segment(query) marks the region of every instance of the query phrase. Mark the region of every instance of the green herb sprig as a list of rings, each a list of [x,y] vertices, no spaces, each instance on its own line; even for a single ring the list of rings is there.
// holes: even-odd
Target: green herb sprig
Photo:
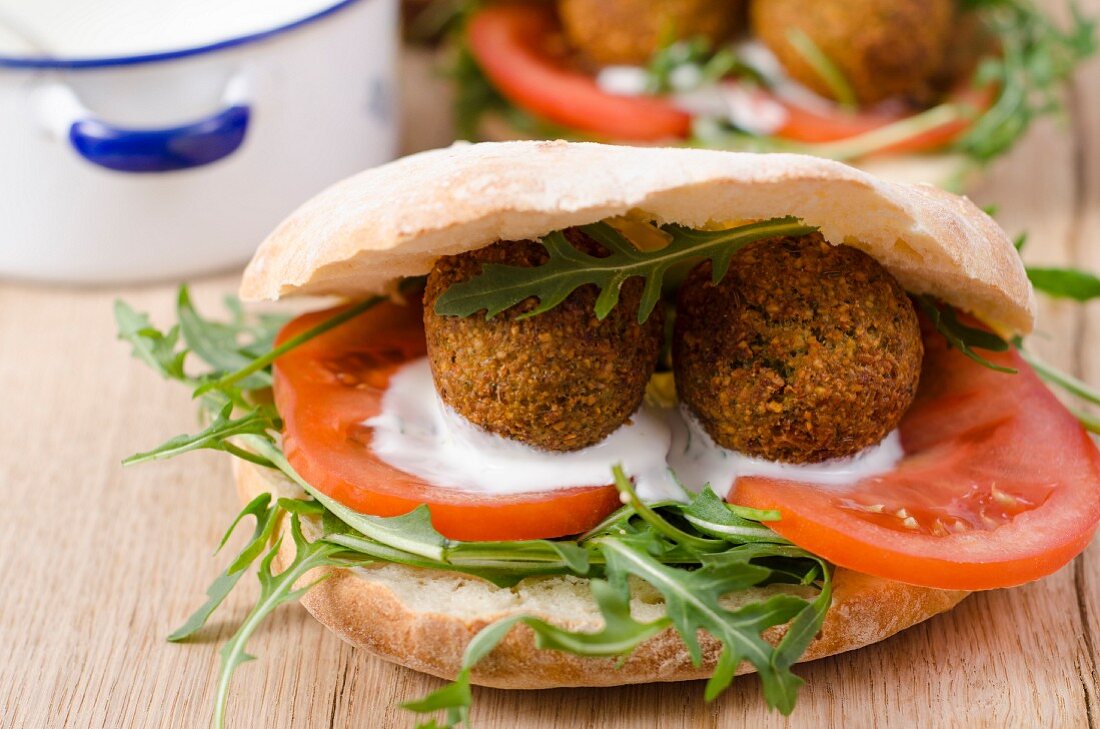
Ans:
[[[787,28],[786,37],[791,46],[815,72],[824,83],[842,108],[853,111],[858,107],[857,97],[849,81],[840,69],[805,31],[795,26]]]
[[[272,360],[289,348],[273,349],[274,320],[246,317],[234,303],[228,323],[203,319],[183,287],[176,307],[183,323],[161,332],[145,316],[119,301],[115,309],[120,338],[130,343],[136,356],[163,376],[193,389],[209,424],[197,433],[181,435],[127,460],[130,464],[171,457],[202,448],[223,451],[279,473],[306,492],[306,499],[256,497],[233,521],[221,545],[247,516],[256,520],[250,540],[208,589],[206,602],[169,638],[175,641],[193,639],[250,566],[256,563],[261,587],[259,600],[223,648],[213,718],[215,728],[224,726],[229,686],[236,667],[250,659],[245,646],[256,629],[278,606],[302,596],[312,585],[301,582],[315,568],[387,562],[475,575],[503,587],[538,574],[586,576],[605,624],[595,632],[569,631],[530,615],[516,615],[488,627],[469,644],[457,682],[408,707],[417,711],[445,711],[445,726],[467,720],[473,667],[519,622],[531,627],[540,647],[589,656],[626,656],[643,641],[667,629],[677,630],[697,665],[701,658],[696,630],[703,629],[722,642],[721,658],[707,688],[708,700],[728,686],[740,661],[749,660],[760,673],[769,705],[789,714],[801,681],[789,669],[817,634],[831,599],[831,569],[826,563],[795,547],[760,523],[779,515],[727,505],[706,487],[689,503],[640,504],[623,470],[615,469],[614,480],[628,502],[596,528],[574,540],[531,540],[515,542],[456,542],[435,531],[426,505],[400,517],[384,518],[356,513],[316,490],[295,472],[280,448],[278,414],[253,387],[270,382]],[[644,580],[664,596],[669,614],[649,623],[635,620],[629,612],[629,576]],[[749,586],[786,584],[803,591],[810,585],[818,594],[809,600],[796,590],[729,611],[722,603],[723,595]],[[282,545],[277,526],[289,517],[295,557],[278,575],[272,567]],[[329,320],[293,340],[296,347],[341,323]],[[761,637],[762,631],[789,622],[789,628],[775,647]],[[320,536],[309,542],[302,532],[302,519],[320,521]],[[198,373],[189,371],[197,358],[209,368]],[[250,351],[255,359],[245,362],[237,356]]]
[[[528,268],[501,264],[485,264],[479,275],[451,286],[436,300],[435,311],[440,315],[464,317],[483,311],[490,318],[532,297],[540,301],[536,307],[523,314],[524,318],[545,313],[561,303],[579,287],[591,284],[601,289],[594,308],[597,318],[603,320],[619,302],[620,289],[628,279],[638,277],[645,281],[637,316],[639,324],[646,321],[660,300],[665,275],[672,267],[688,262],[706,260],[712,261],[713,281],[717,284],[724,277],[734,254],[749,243],[770,238],[804,236],[816,230],[791,216],[715,231],[696,230],[677,225],[666,225],[661,228],[670,238],[668,245],[655,251],[641,251],[614,227],[604,222],[581,226],[581,230],[609,252],[606,257],[596,257],[573,248],[560,230],[546,235],[540,240],[549,254],[549,260],[543,265]]]
[[[979,66],[974,81],[976,86],[992,85],[999,89],[995,104],[977,119],[957,145],[958,149],[978,161],[985,162],[1005,152],[1024,134],[1036,118],[1062,110],[1061,87],[1079,63],[1096,52],[1096,21],[1084,16],[1077,2],[1068,2],[1071,19],[1069,27],[1063,30],[1031,0],[964,0],[963,8],[979,13],[1000,43],[1000,53],[987,56]]]
[[[957,313],[954,308],[938,301],[930,296],[922,295],[915,298],[921,308],[940,334],[944,336],[950,345],[972,360],[992,370],[1009,374],[1016,374],[1017,369],[993,363],[975,351],[980,349],[995,352],[1004,352],[1010,349],[1009,343],[994,333],[987,330],[969,326],[959,321]]]
[[[1027,271],[1028,277],[1035,289],[1051,297],[1069,299],[1081,302],[1086,302],[1100,297],[1100,277],[1088,272],[1071,268],[1043,267],[1034,267],[1028,266]]]
[[[729,75],[744,76],[760,78],[755,70],[743,62],[731,48],[725,47],[715,49],[709,39],[699,36],[693,38],[677,40],[666,44],[657,50],[645,68],[647,93],[658,94],[674,91],[683,92],[712,84]],[[684,77],[691,83],[684,84]]]

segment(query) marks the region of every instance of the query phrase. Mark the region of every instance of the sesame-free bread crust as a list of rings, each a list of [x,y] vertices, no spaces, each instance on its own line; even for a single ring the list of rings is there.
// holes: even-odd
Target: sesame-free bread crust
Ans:
[[[451,680],[457,674],[466,645],[480,629],[499,619],[518,614],[533,615],[574,630],[598,630],[603,623],[583,577],[531,577],[512,588],[499,588],[475,577],[392,564],[381,564],[367,568],[345,569],[325,568],[333,574],[310,590],[300,601],[314,617],[349,643],[396,664]],[[557,687],[603,686],[706,678],[713,671],[721,646],[708,635],[702,635],[703,665],[693,666],[682,640],[670,629],[645,642],[620,665],[617,659],[585,658],[553,650],[536,649],[532,630],[518,625],[472,672],[473,683],[500,688],[529,689]],[[801,660],[808,661],[874,643],[957,605],[968,593],[915,587],[838,568],[835,576],[833,601],[822,630]],[[282,475],[239,460],[235,465],[238,493],[243,503],[264,492],[299,498],[303,493]],[[632,612],[637,619],[653,620],[665,612],[660,596],[642,582],[633,583]],[[769,596],[780,589],[806,590],[798,587],[770,587],[744,591],[728,597],[729,607]],[[287,534],[274,566],[282,570],[293,558],[293,543]],[[319,536],[319,524],[306,520],[302,530],[310,540]],[[303,577],[303,584],[321,577],[320,569]],[[782,628],[764,634],[770,640],[779,640]],[[752,666],[743,663],[737,673],[752,672]]]
[[[1004,230],[970,201],[930,186],[891,183],[837,162],[803,155],[739,153],[681,148],[643,148],[584,143],[519,141],[497,143],[463,144],[410,156],[366,171],[334,185],[300,207],[263,242],[244,275],[240,294],[247,300],[275,299],[291,295],[361,296],[389,290],[400,277],[426,274],[438,257],[480,248],[498,240],[536,239],[554,230],[630,213],[658,222],[693,226],[793,215],[819,228],[829,243],[855,246],[876,258],[912,293],[935,295],[1007,334],[1026,333],[1032,328],[1036,302],[1018,255]]]

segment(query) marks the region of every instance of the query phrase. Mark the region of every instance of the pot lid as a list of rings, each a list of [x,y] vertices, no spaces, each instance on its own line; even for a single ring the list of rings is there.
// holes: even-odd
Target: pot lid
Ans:
[[[163,60],[214,50],[263,38],[304,24],[329,14],[358,0],[155,0],[97,0],[93,2],[76,3],[71,0],[0,0],[0,65],[31,67],[91,67]]]

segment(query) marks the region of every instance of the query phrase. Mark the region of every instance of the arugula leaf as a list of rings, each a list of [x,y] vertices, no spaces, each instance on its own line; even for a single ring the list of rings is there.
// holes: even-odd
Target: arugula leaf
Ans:
[[[673,542],[694,551],[703,552],[715,551],[726,546],[726,542],[721,539],[712,539],[690,534],[677,527],[658,514],[639,499],[633,488],[631,481],[627,478],[620,465],[615,465],[612,469],[614,484],[629,505],[633,508],[634,512],[650,525],[656,532]]]
[[[446,712],[445,724],[431,726],[452,727],[460,723],[468,723],[468,714],[472,701],[470,689],[470,675],[473,668],[498,645],[517,624],[525,624],[534,631],[536,648],[547,650],[558,650],[582,656],[597,657],[627,655],[642,643],[658,634],[672,624],[667,616],[647,623],[636,621],[630,613],[630,594],[625,578],[612,582],[593,578],[590,582],[590,588],[604,621],[603,629],[592,632],[569,631],[532,616],[518,615],[499,620],[483,629],[472,639],[463,656],[462,667],[455,681],[419,700],[403,703],[402,707],[418,713]]]
[[[1033,369],[1039,377],[1049,384],[1057,386],[1072,395],[1092,405],[1100,405],[1100,390],[1095,389],[1083,381],[1050,365],[1037,357],[1028,350],[1024,348],[1021,340],[1017,339],[1014,344],[1021,356]],[[1074,413],[1088,428],[1095,421],[1095,417],[1082,413]]]
[[[257,602],[237,631],[221,649],[222,662],[216,692],[213,725],[216,729],[224,729],[229,686],[233,674],[238,666],[255,658],[246,652],[247,642],[263,619],[283,603],[298,599],[315,585],[317,581],[296,589],[294,585],[313,568],[344,564],[333,556],[342,550],[339,546],[322,541],[308,542],[302,534],[298,515],[294,513],[291,517],[291,531],[296,550],[294,560],[284,571],[276,575],[272,571],[272,564],[281,547],[282,537],[276,540],[262,560],[259,567],[260,595]]]
[[[734,253],[752,242],[777,237],[797,237],[814,232],[816,228],[802,224],[794,217],[772,219],[719,231],[698,231],[676,225],[667,225],[662,228],[671,238],[670,244],[658,250],[646,252],[636,249],[624,235],[605,222],[582,226],[582,230],[611,253],[601,259],[575,249],[560,231],[551,232],[541,240],[550,257],[547,263],[532,268],[498,264],[484,264],[479,275],[453,285],[436,300],[435,309],[439,315],[466,317],[483,310],[491,318],[531,297],[538,298],[538,306],[521,316],[534,316],[555,308],[580,286],[595,284],[601,291],[595,305],[596,318],[603,320],[618,303],[621,286],[631,277],[642,277],[645,284],[638,312],[638,323],[645,323],[660,299],[663,278],[671,267],[686,262],[707,259],[712,261],[714,283],[723,279]]]
[[[708,485],[685,507],[681,507],[682,514],[689,523],[702,533],[722,539],[735,539],[741,542],[759,542],[782,543],[786,541],[775,532],[758,522],[766,520],[777,521],[780,514],[776,511],[766,511],[754,510],[729,504],[718,497]]]
[[[982,163],[1005,152],[1024,134],[1036,118],[1062,109],[1061,88],[1078,63],[1096,51],[1095,22],[1085,17],[1076,2],[1068,2],[1072,22],[1066,30],[1061,29],[1032,0],[964,0],[964,8],[979,12],[999,41],[1000,53],[988,55],[979,66],[974,80],[975,86],[993,86],[999,89],[995,103],[974,122],[955,147]]]
[[[259,465],[268,466],[272,465],[267,460],[235,447],[228,439],[234,437],[248,434],[263,435],[273,428],[277,418],[273,406],[258,406],[255,410],[236,419],[232,418],[234,403],[226,403],[204,430],[194,434],[183,434],[170,439],[155,449],[130,456],[123,461],[123,465],[133,465],[153,460],[162,460],[195,450],[206,449],[228,451],[239,457]]]
[[[177,297],[177,314],[181,334],[189,349],[198,357],[218,371],[229,372],[246,366],[255,358],[245,352],[238,342],[238,337],[246,323],[242,317],[229,324],[205,320],[195,309],[187,285],[180,285]],[[271,385],[271,376],[266,372],[260,371],[240,383],[243,389],[258,389]]]
[[[850,83],[843,73],[836,65],[821,49],[808,34],[798,27],[792,26],[787,29],[787,41],[826,85],[833,96],[841,107],[850,110],[856,110],[858,106],[858,101]]]
[[[205,625],[211,615],[235,586],[247,567],[253,563],[270,539],[276,520],[277,508],[270,506],[271,495],[263,492],[246,505],[232,522],[219,544],[218,551],[224,546],[237,526],[244,517],[250,515],[256,518],[256,522],[253,534],[249,541],[230,565],[211,585],[207,591],[208,600],[187,619],[185,623],[168,636],[168,641],[177,642],[182,641],[192,636]]]
[[[978,354],[974,349],[982,349],[995,352],[1003,352],[1009,350],[1009,344],[1004,339],[989,331],[968,326],[959,321],[954,308],[948,305],[941,305],[932,296],[922,295],[914,298],[936,328],[947,340],[949,344],[974,361],[992,370],[1009,374],[1017,374],[1015,369],[993,363]]]
[[[392,517],[378,517],[359,513],[345,506],[314,487],[299,475],[286,459],[284,455],[269,438],[252,435],[241,439],[256,453],[267,460],[313,497],[327,510],[357,532],[377,541],[415,555],[439,562],[443,561],[445,549],[450,542],[435,530],[430,521],[430,509],[424,504],[403,515]]]
[[[136,312],[132,307],[120,300],[114,302],[114,315],[119,339],[130,343],[132,347],[132,354],[166,378],[187,381],[183,368],[187,351],[176,352],[180,331],[178,326],[173,327],[164,334],[154,327],[146,314]]]
[[[646,82],[646,93],[659,94],[675,91],[682,92],[708,86],[732,74],[761,81],[760,74],[752,67],[743,62],[731,48],[723,47],[715,50],[709,40],[702,35],[687,39],[676,40],[663,46],[656,51],[645,68]]]
[[[194,396],[198,397],[215,389],[222,390],[232,387],[242,387],[248,378],[264,371],[281,355],[296,348],[318,336],[347,322],[387,299],[385,296],[375,296],[352,305],[318,325],[289,339],[281,345],[259,356],[239,369],[207,382],[196,389]]]
[[[1100,297],[1100,277],[1082,270],[1067,268],[1055,268],[1027,267],[1027,273],[1028,277],[1036,289],[1051,297],[1072,299],[1081,302],[1085,302]]]
[[[635,575],[656,588],[664,596],[668,615],[697,666],[702,659],[696,631],[704,630],[719,639],[730,654],[723,662],[737,664],[746,659],[757,669],[763,683],[766,700],[787,715],[793,710],[793,698],[801,681],[786,668],[772,662],[773,647],[759,635],[764,629],[790,620],[806,606],[807,600],[793,595],[777,595],[761,603],[752,603],[732,612],[721,606],[719,599],[723,594],[761,583],[770,573],[769,569],[746,561],[739,564],[728,562],[715,569],[712,562],[694,571],[686,572],[665,566],[643,551],[631,548],[627,540],[607,540],[601,542],[609,568]],[[718,681],[708,687],[707,691],[711,696],[724,689],[733,673],[723,669]]]

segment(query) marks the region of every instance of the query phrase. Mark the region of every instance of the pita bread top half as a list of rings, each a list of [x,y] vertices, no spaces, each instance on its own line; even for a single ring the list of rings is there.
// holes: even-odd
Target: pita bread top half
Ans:
[[[643,215],[655,222],[700,227],[726,221],[750,221],[792,215],[818,228],[830,243],[854,246],[877,258],[912,294],[930,294],[973,314],[1005,334],[1030,332],[1035,316],[1035,298],[1017,251],[1003,229],[970,201],[930,186],[889,183],[837,162],[802,155],[737,153],[676,148],[636,148],[560,141],[464,144],[418,154],[366,171],[334,185],[301,206],[262,243],[245,273],[240,293],[247,300],[272,300],[291,295],[361,296],[389,290],[400,277],[427,274],[438,257],[480,248],[499,240],[536,239],[552,231],[630,213]]]

